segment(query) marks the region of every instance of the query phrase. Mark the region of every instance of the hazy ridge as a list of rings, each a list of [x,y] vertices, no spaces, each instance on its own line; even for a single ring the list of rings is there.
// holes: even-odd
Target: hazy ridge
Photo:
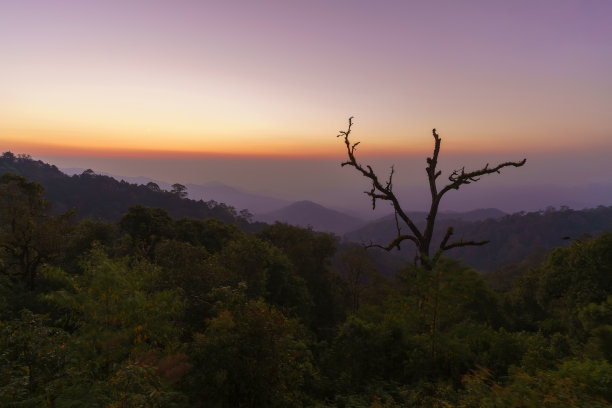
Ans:
[[[153,181],[163,189],[171,188],[168,183],[158,182],[145,177],[132,178],[117,176],[112,177],[88,172],[78,174],[79,169],[66,170],[73,176],[68,176],[55,167],[39,161],[21,160],[10,162],[2,160],[0,172],[16,172],[45,186],[47,196],[59,211],[77,207],[80,215],[116,221],[127,211],[128,206],[138,204],[163,208],[176,217],[216,218],[229,222],[237,222],[247,229],[257,229],[257,222],[273,223],[277,221],[303,227],[311,227],[316,231],[331,232],[347,241],[384,244],[390,241],[396,232],[395,218],[390,214],[373,221],[367,222],[362,219],[311,201],[294,202],[250,193],[217,182],[204,185],[189,185],[188,190],[192,196],[201,197],[200,200],[182,199],[166,191],[155,192],[143,185]],[[491,241],[486,247],[469,247],[452,250],[448,254],[481,271],[489,271],[504,265],[519,261],[533,253],[564,245],[586,234],[594,235],[612,229],[612,207],[601,206],[593,209],[575,210],[567,207],[509,214],[495,208],[476,209],[464,212],[452,211],[439,211],[434,243],[439,241],[447,227],[453,225],[456,239]],[[241,219],[235,207],[262,210],[253,217],[254,224]],[[418,226],[424,223],[426,212],[414,211],[408,213]],[[394,252],[397,256],[412,259],[414,249],[407,244],[401,253]]]

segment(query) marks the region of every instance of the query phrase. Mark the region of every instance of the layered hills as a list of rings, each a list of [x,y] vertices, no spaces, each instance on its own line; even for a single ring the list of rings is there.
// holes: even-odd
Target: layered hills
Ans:
[[[334,233],[340,235],[356,229],[365,224],[363,220],[336,210],[330,209],[308,200],[293,203],[278,210],[264,214],[256,215],[255,219],[261,221],[269,223],[277,222],[283,222],[303,227],[311,227],[315,230]]]
[[[66,174],[53,165],[34,160],[25,155],[16,156],[6,152],[0,158],[0,174],[7,172],[19,174],[44,186],[47,197],[59,212],[77,208],[79,216],[116,221],[126,213],[129,206],[138,205],[164,208],[172,217],[214,218],[239,225],[246,230],[256,230],[264,223],[282,222],[338,235],[348,242],[385,244],[391,241],[397,232],[395,217],[389,215],[368,223],[343,211],[329,208],[311,201],[292,202],[247,192],[218,183],[209,183],[205,185],[188,185],[189,199],[165,190],[169,185],[159,182],[159,189],[147,185],[156,181],[144,177],[132,179],[126,178],[117,179],[88,169],[78,173],[74,168],[71,175]],[[509,214],[494,208],[480,209],[464,212],[439,212],[434,238],[434,247],[449,226],[454,226],[456,239],[491,241],[484,247],[471,247],[457,248],[447,252],[448,256],[461,259],[467,264],[483,272],[522,260],[535,253],[542,253],[551,248],[564,245],[575,240],[612,230],[612,207],[601,206],[593,209],[574,210],[567,207]],[[414,256],[414,248],[407,243],[400,252],[392,252],[396,256],[411,260]],[[409,215],[420,228],[425,222],[426,212],[410,212]],[[234,208],[247,209],[255,215],[238,211]]]

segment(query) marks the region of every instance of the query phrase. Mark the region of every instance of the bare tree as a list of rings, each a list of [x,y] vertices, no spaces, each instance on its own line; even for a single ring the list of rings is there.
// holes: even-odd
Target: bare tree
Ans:
[[[377,200],[389,201],[394,209],[397,233],[396,237],[386,245],[370,244],[369,247],[378,247],[389,251],[394,248],[400,249],[400,244],[407,240],[415,244],[417,251],[415,262],[429,270],[433,270],[443,253],[452,248],[468,246],[477,246],[485,244],[489,241],[466,241],[462,240],[450,241],[454,231],[452,227],[448,228],[439,246],[431,256],[431,247],[435,223],[440,203],[445,194],[452,190],[457,190],[463,185],[470,184],[479,180],[481,176],[500,172],[502,168],[511,166],[520,167],[526,163],[526,159],[516,162],[505,162],[492,167],[487,163],[483,168],[473,171],[467,171],[463,168],[453,171],[448,177],[448,183],[439,189],[436,181],[442,172],[437,169],[441,140],[435,128],[432,132],[434,140],[434,148],[432,156],[426,159],[427,165],[426,170],[431,196],[431,202],[424,229],[419,229],[403,209],[393,190],[393,183],[394,167],[392,166],[387,180],[381,181],[370,165],[363,165],[358,162],[355,155],[355,151],[360,142],[353,143],[349,140],[354,118],[350,116],[347,130],[341,131],[337,137],[343,137],[347,148],[348,160],[340,164],[344,166],[352,166],[372,183],[371,191],[364,191],[372,200],[373,209],[375,208]],[[408,233],[402,233],[400,221],[408,228]]]

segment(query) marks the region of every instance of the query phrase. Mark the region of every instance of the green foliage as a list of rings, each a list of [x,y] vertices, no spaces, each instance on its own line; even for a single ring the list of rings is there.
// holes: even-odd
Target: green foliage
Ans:
[[[219,253],[231,240],[236,239],[243,234],[236,226],[228,224],[216,219],[210,218],[202,220],[191,218],[183,218],[176,221],[174,225],[175,235],[176,239],[185,242],[187,242],[195,246],[202,246],[212,253]]]
[[[277,252],[273,253],[272,247],[262,241],[255,238],[245,236],[240,239],[231,241],[221,252],[219,258],[220,263],[224,266],[228,273],[228,278],[234,287],[239,282],[245,282],[247,286],[247,295],[252,298],[263,297],[265,294],[269,268],[277,261],[278,257],[274,258],[274,255],[281,255]]]
[[[164,238],[172,237],[173,231],[173,221],[166,211],[160,208],[150,208],[139,205],[128,208],[128,213],[124,215],[119,224],[121,231],[128,233],[132,240],[132,247],[136,254],[141,256],[150,258],[157,244]]]
[[[0,256],[3,260],[1,267],[1,273],[16,277],[26,284],[31,291],[35,288],[39,268],[41,264],[60,254],[65,246],[64,236],[70,229],[69,219],[72,214],[68,213],[61,216],[51,216],[51,203],[44,198],[44,191],[41,185],[14,174],[4,173],[0,179]]]
[[[86,218],[79,221],[67,237],[66,242],[66,247],[62,257],[57,261],[62,269],[69,273],[74,274],[81,272],[79,261],[82,255],[87,253],[96,245],[102,246],[111,251],[117,246],[118,234],[118,227],[113,223]]]
[[[339,275],[343,282],[343,286],[346,290],[346,295],[349,311],[354,314],[358,309],[363,297],[368,295],[373,296],[368,289],[381,285],[379,281],[383,280],[382,276],[377,271],[375,266],[368,256],[366,249],[362,247],[356,247],[344,251],[340,255]]]
[[[612,365],[604,361],[585,360],[581,361],[571,360],[552,370],[539,370],[532,375],[516,369],[508,380],[507,384],[502,385],[495,383],[492,379],[492,374],[488,369],[481,367],[473,370],[463,378],[465,390],[456,406],[461,408],[500,407],[568,407],[610,407],[612,394]]]
[[[582,324],[589,334],[589,338],[585,346],[585,353],[592,357],[605,358],[607,361],[612,362],[612,295],[608,295],[607,300],[599,304],[591,303],[580,311],[579,317]]]
[[[281,312],[261,301],[247,300],[239,295],[226,304],[227,310],[220,305],[221,310],[215,318],[211,319],[205,332],[195,336],[190,352],[194,368],[189,377],[190,394],[196,406],[234,407],[295,407],[302,406],[306,399],[303,389],[313,375],[312,357],[308,347],[308,337],[305,330],[294,320],[286,318]]]
[[[133,206],[122,221],[123,237],[116,225],[88,219],[72,225],[70,217],[53,215],[39,185],[12,174],[0,178],[0,347],[0,406],[39,407],[199,407],[282,407],[305,406],[334,407],[594,407],[611,405],[612,353],[612,234],[606,234],[552,251],[540,265],[532,260],[508,272],[519,277],[507,294],[501,284],[494,293],[482,276],[456,261],[441,258],[435,269],[404,267],[395,278],[379,276],[371,254],[344,243],[338,255],[334,236],[283,224],[268,226],[254,236],[217,220],[185,218],[176,221],[164,210]],[[30,257],[33,275],[22,274],[18,247],[25,244]],[[0,161],[32,161],[4,155]],[[98,179],[92,171],[78,178]]]
[[[295,274],[294,266],[282,252],[269,243],[254,237],[245,236],[230,242],[221,252],[218,257],[219,261],[225,268],[233,286],[240,282],[245,282],[247,287],[247,295],[251,298],[263,297],[268,301],[281,307],[290,312],[296,313],[304,319],[309,320],[311,312],[311,304],[310,295],[303,278]]]
[[[6,406],[35,407],[51,405],[60,392],[66,365],[70,357],[66,345],[69,340],[69,334],[60,329],[50,326],[48,320],[27,310],[23,310],[17,318],[0,323],[0,406]]]
[[[412,307],[411,325],[416,333],[426,334],[429,338],[429,354],[432,359],[436,359],[440,350],[444,349],[445,334],[451,331],[457,323],[479,322],[498,327],[501,322],[497,299],[494,293],[486,287],[483,278],[472,269],[464,266],[453,260],[442,258],[434,270],[411,266],[402,272],[402,278],[407,289],[408,303]]]
[[[585,336],[578,315],[579,310],[592,302],[597,303],[604,301],[608,294],[612,293],[612,282],[609,278],[612,274],[612,233],[606,233],[588,241],[576,241],[567,248],[557,248],[551,251],[540,267],[531,270],[519,279],[509,298],[512,306],[529,316],[526,320],[541,320],[540,324],[547,332],[566,331],[575,336]]]
[[[140,344],[153,345],[160,348],[171,347],[175,337],[175,331],[171,322],[182,313],[183,305],[175,290],[152,291],[158,272],[151,264],[139,263],[129,267],[126,262],[109,259],[100,249],[95,248],[83,266],[84,274],[74,277],[66,277],[71,284],[69,288],[47,295],[48,300],[79,315],[79,332],[88,349],[94,351],[93,360],[98,356],[107,362],[141,348]]]
[[[235,212],[232,207],[211,201],[207,202],[191,200],[170,192],[152,189],[145,185],[130,184],[123,180],[119,181],[111,177],[94,173],[90,168],[79,175],[68,176],[60,171],[57,167],[39,161],[35,161],[25,155],[15,157],[1,155],[0,160],[0,175],[8,172],[21,175],[32,181],[39,183],[45,188],[47,197],[58,211],[63,212],[77,207],[81,216],[97,219],[116,222],[124,215],[130,206],[142,205],[150,207],[162,208],[174,217],[213,218],[229,223],[248,227],[249,223]]]
[[[165,240],[156,246],[154,256],[156,263],[159,267],[159,272],[155,283],[160,289],[171,290],[180,290],[185,303],[185,312],[183,316],[183,326],[188,332],[204,330],[205,325],[205,319],[211,316],[211,305],[206,295],[214,287],[227,284],[226,271],[210,254],[204,247],[192,245],[188,243],[175,240]]]
[[[423,268],[410,268],[403,272],[402,288],[380,305],[361,308],[357,314],[346,321],[323,355],[322,372],[330,388],[325,393],[348,396],[354,395],[369,396],[365,401],[371,403],[384,396],[389,404],[393,401],[402,406],[421,406],[415,401],[430,401],[432,406],[457,385],[462,374],[477,364],[490,365],[503,375],[510,365],[520,360],[527,349],[524,337],[491,327],[493,323],[499,324],[496,296],[486,287],[482,278],[472,270],[454,261],[443,259],[434,272]]]
[[[65,392],[62,398],[87,405],[103,403],[112,405],[114,400],[138,401],[154,391],[161,394],[162,379],[157,375],[146,375],[143,379],[135,380],[133,372],[152,373],[156,370],[140,360],[142,356],[152,352],[167,355],[176,354],[179,346],[177,330],[173,323],[182,313],[183,305],[176,290],[154,291],[158,271],[148,263],[137,263],[129,267],[127,262],[109,259],[100,249],[94,249],[83,266],[84,274],[77,276],[62,275],[60,271],[55,270],[56,280],[61,277],[66,283],[65,288],[44,296],[51,305],[55,305],[71,317],[76,328],[69,345],[71,352],[79,361],[71,367],[65,382]],[[93,390],[86,395],[81,394],[86,383]]]
[[[324,365],[326,375],[333,392],[348,395],[361,393],[369,388],[385,382],[392,382],[401,383],[405,378],[405,364],[409,357],[411,346],[405,336],[400,325],[390,319],[379,323],[368,322],[355,316],[350,316],[338,332],[326,354]]]
[[[310,229],[305,229],[281,223],[277,223],[260,231],[257,236],[280,249],[289,259],[295,268],[296,273],[305,281],[314,305],[310,325],[320,331],[332,329],[343,318],[342,295],[344,291],[340,277],[332,271],[331,261],[336,249],[334,237],[329,234],[315,232]]]

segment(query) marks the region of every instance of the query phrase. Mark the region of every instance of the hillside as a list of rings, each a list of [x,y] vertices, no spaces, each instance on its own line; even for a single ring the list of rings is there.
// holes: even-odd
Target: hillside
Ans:
[[[560,406],[603,406],[600,401],[612,400],[608,379],[612,377],[609,316],[612,308],[612,232],[589,239],[578,235],[610,226],[612,206],[582,211],[566,209],[504,215],[493,209],[440,214],[440,227],[456,225],[458,238],[493,240],[487,248],[474,248],[474,262],[500,261],[504,256],[520,258],[522,249],[533,250],[550,242],[574,242],[566,248],[557,248],[484,277],[472,268],[452,259],[442,258],[434,270],[410,267],[398,254],[365,248],[324,233],[280,223],[261,227],[255,235],[215,219],[174,219],[162,210],[136,206],[118,223],[99,223],[88,219],[74,220],[52,213],[38,184],[5,174],[0,181],[0,346],[0,406],[92,406],[194,407],[209,406],[212,400],[220,407],[251,406],[284,406],[374,407],[379,395],[370,385],[382,386],[398,397],[384,406],[423,407],[423,396],[432,389],[445,391],[445,407],[494,406],[502,394],[504,406],[519,406],[528,392],[531,406],[545,406],[551,395],[567,396]],[[229,207],[181,198],[175,194],[98,175],[89,170],[69,177],[46,163],[5,154],[0,161],[0,170],[37,177],[64,208],[78,198],[85,211],[99,213],[134,200],[156,198],[173,211],[195,208],[203,215],[221,210],[242,222]],[[325,221],[316,228],[347,226],[351,218],[308,201],[288,206],[279,215],[308,216]],[[387,217],[363,230],[383,236],[395,230]],[[240,390],[241,399],[227,398],[228,390]],[[289,404],[273,405],[279,395]],[[148,405],[149,396],[161,396]]]
[[[505,265],[520,261],[532,254],[558,246],[566,246],[568,242],[586,234],[593,235],[612,229],[612,207],[600,207],[588,210],[573,210],[563,206],[560,210],[549,209],[544,211],[507,215],[497,209],[480,209],[467,212],[440,212],[433,242],[439,241],[449,225],[455,227],[455,238],[470,240],[490,240],[486,247],[469,247],[453,249],[446,254],[460,260],[482,272],[487,272]],[[33,160],[28,156],[5,153],[0,157],[0,174],[7,172],[17,173],[44,186],[46,196],[54,205],[56,211],[61,212],[77,208],[79,216],[105,220],[119,220],[126,212],[128,207],[137,204],[165,209],[172,217],[214,218],[239,225],[248,230],[257,229],[257,225],[251,224],[237,213],[233,207],[212,200],[208,201],[187,199],[166,191],[155,191],[145,186],[117,180],[109,176],[96,174],[90,170],[69,176],[60,171],[56,166]],[[289,205],[278,210],[254,217],[258,221],[272,223],[278,221],[344,236],[347,241],[385,243],[391,240],[396,230],[394,216],[388,216],[364,225],[363,220],[325,207],[310,201],[301,201]],[[411,212],[411,216],[419,226],[424,223],[425,212]],[[413,248],[409,245],[404,245],[401,255],[409,259],[413,257]],[[223,190],[228,190],[227,186],[219,186]]]
[[[291,201],[247,191],[218,182],[210,182],[203,184],[186,184],[188,197],[194,200],[202,200],[206,202],[212,201],[225,204],[239,210],[245,209],[254,214],[260,214],[275,211],[285,206],[289,205]],[[140,185],[145,185],[152,182],[158,185],[161,189],[168,190],[172,189],[171,184],[163,181],[152,179],[148,177],[132,177],[102,172],[98,174],[109,176],[119,181],[123,180],[129,183]],[[79,175],[87,169],[79,168],[61,168],[60,170],[69,175]]]
[[[278,221],[287,223],[303,227],[312,227],[315,231],[330,232],[341,235],[349,231],[353,230],[357,227],[364,224],[364,221],[356,217],[351,216],[338,211],[327,208],[311,201],[299,201],[275,211],[260,215],[255,217],[256,220],[271,223]]]
[[[52,202],[56,211],[61,212],[72,209],[78,209],[78,216],[106,220],[118,220],[127,212],[128,206],[139,205],[164,208],[172,217],[215,218],[230,223],[247,224],[246,220],[239,216],[232,207],[219,203],[213,203],[182,198],[175,194],[165,191],[155,191],[143,185],[132,184],[125,181],[120,181],[108,176],[96,174],[91,170],[87,170],[80,174],[69,176],[60,171],[56,166],[33,160],[27,155],[16,156],[7,152],[0,157],[0,174],[8,172],[21,175],[32,181],[40,183],[45,189],[46,198]]]
[[[472,247],[456,248],[445,253],[449,257],[461,259],[468,265],[482,272],[486,272],[507,264],[517,262],[536,252],[567,245],[571,241],[586,235],[594,236],[602,232],[612,230],[612,207],[601,206],[593,209],[575,210],[564,207],[558,210],[551,208],[544,211],[526,213],[522,212],[509,215],[489,210],[478,210],[463,214],[459,213],[443,213],[439,215],[434,235],[434,243],[438,243],[449,226],[453,226],[455,230],[454,239],[475,240],[489,240],[485,247]],[[345,239],[357,242],[366,242],[387,243],[393,239],[396,228],[393,216],[387,216],[345,235]],[[420,227],[424,222],[425,213],[408,213]],[[407,244],[402,247],[402,252],[409,258],[414,257],[414,248]]]
[[[191,184],[187,184],[188,193],[190,198],[198,200],[202,199],[206,201],[212,200],[224,203],[233,207],[239,210],[245,209],[254,214],[259,214],[266,213],[278,210],[291,203],[290,201],[274,197],[271,197],[249,192],[217,182],[211,182],[201,185]]]

